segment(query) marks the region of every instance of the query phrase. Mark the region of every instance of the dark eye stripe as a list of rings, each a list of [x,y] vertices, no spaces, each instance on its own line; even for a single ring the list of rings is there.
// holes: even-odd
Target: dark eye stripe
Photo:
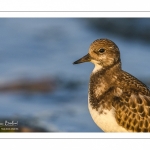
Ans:
[[[101,48],[102,49],[99,49],[100,54],[101,53],[105,52],[105,49]]]

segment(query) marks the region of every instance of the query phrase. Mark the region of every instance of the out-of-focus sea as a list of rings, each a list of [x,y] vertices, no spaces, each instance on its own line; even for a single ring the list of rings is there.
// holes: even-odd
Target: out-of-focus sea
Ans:
[[[78,65],[71,64],[76,60],[87,54],[89,46],[95,39],[102,38],[106,38],[110,39],[116,43],[120,49],[123,69],[132,74],[141,80],[148,83],[148,79],[150,79],[150,44],[141,41],[125,38],[112,34],[102,30],[98,32],[89,27],[85,19],[69,18],[29,18],[31,19],[23,18],[1,18],[0,21],[0,85],[8,85],[8,84],[19,80],[36,81],[46,78],[51,79],[56,84],[53,90],[48,92],[30,91],[21,92],[19,91],[0,91],[0,118],[12,118],[10,117],[25,118],[28,120],[35,121],[32,123],[44,128],[48,131],[69,132],[102,132],[95,124],[91,118],[88,109],[87,101],[88,85],[90,74],[94,66],[90,63],[85,63]]]

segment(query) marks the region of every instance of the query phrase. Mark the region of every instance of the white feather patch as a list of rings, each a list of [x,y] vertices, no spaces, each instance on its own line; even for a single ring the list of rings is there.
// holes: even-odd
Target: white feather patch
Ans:
[[[88,101],[88,106],[90,113],[92,117],[92,118],[99,128],[100,128],[105,132],[130,132],[128,131],[124,128],[119,125],[118,124],[116,121],[115,117],[115,113],[113,107],[110,111],[108,110],[103,110],[103,113],[99,114],[101,107],[97,112],[94,108],[93,110],[92,107]]]
[[[93,60],[90,62],[94,63],[95,66],[92,72],[93,73],[94,73],[101,70],[103,67],[100,65],[96,63],[97,62]]]

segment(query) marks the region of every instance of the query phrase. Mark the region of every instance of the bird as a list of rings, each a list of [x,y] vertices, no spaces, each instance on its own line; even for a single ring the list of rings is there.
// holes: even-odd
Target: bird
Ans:
[[[107,132],[150,132],[150,91],[148,87],[138,79],[129,73],[123,70],[121,63],[120,51],[117,45],[112,41],[108,39],[102,38],[104,39],[97,39],[90,45],[88,54],[77,60],[72,64],[77,64],[87,62],[92,62],[95,66],[90,76],[88,92],[88,108],[92,118],[95,123],[102,131]]]

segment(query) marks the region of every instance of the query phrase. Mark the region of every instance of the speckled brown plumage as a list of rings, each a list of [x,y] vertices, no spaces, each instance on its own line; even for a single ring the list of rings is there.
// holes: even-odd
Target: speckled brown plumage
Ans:
[[[75,64],[85,62],[91,62],[95,64],[95,68],[92,73],[90,78],[89,89],[89,103],[92,108],[92,110],[96,110],[100,115],[104,113],[103,110],[109,110],[107,111],[114,110],[114,117],[118,125],[122,127],[127,131],[132,132],[150,132],[150,92],[147,86],[133,76],[126,72],[121,69],[121,65],[120,54],[119,49],[115,43],[110,40],[106,39],[99,39],[95,41],[90,45],[89,53],[85,56],[75,62]],[[110,131],[119,131],[115,129]]]
[[[115,109],[116,110],[116,114],[115,116],[119,124],[129,130],[136,132],[150,132],[150,92],[148,88],[142,83],[137,79],[129,74],[123,71],[121,71],[119,75],[118,79],[116,82],[116,87],[122,90],[122,94],[119,96],[114,96],[112,100],[112,105]]]

